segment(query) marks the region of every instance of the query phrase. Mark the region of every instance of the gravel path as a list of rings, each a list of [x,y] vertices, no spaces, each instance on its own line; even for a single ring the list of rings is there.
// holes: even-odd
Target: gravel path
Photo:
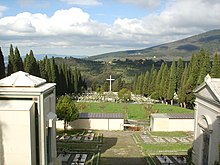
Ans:
[[[145,165],[147,164],[145,159],[144,159],[139,147],[134,142],[131,135],[136,132],[120,131],[102,131],[102,132],[104,136],[104,143],[102,148],[101,161],[101,165]]]

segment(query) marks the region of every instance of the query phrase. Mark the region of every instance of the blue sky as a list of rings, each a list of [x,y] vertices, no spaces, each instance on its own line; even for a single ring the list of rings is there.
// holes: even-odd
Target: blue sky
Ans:
[[[8,0],[0,3],[0,47],[2,48],[4,55],[8,55],[10,43],[18,47],[22,56],[32,49],[35,54],[50,54],[75,55],[89,56],[108,52],[124,50],[140,49],[177,40],[210,30],[219,29],[220,25],[220,0],[214,0],[209,1],[205,0],[129,0]]]

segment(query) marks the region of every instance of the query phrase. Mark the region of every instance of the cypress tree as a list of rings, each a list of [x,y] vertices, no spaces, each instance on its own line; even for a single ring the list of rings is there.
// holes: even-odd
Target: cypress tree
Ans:
[[[49,64],[51,64],[49,59],[48,59],[46,55],[44,59],[45,68],[47,75],[47,80],[48,82],[52,82],[52,76],[51,69],[51,65]]]
[[[213,63],[211,71],[211,77],[216,78],[220,78],[220,55],[217,55],[217,53],[215,53],[213,61]]]
[[[143,91],[143,92],[144,95],[148,95],[149,93],[149,82],[150,78],[149,75],[149,71],[147,70],[144,77]]]
[[[177,85],[176,90],[177,92],[178,90],[181,85],[181,80],[184,69],[184,66],[182,65],[184,65],[182,60],[180,57],[177,63],[177,67],[176,76],[177,81],[176,79],[177,82],[176,85],[177,83],[176,87]]]
[[[7,76],[11,75],[13,73],[13,69],[14,57],[14,50],[12,44],[10,46],[10,53],[8,57],[8,61],[7,72]]]
[[[13,66],[13,72],[22,71],[24,71],[23,63],[22,59],[20,55],[20,53],[17,47],[15,49],[13,63],[12,62]]]
[[[150,95],[155,91],[156,82],[157,74],[157,70],[155,68],[153,63],[150,74],[150,76],[149,92],[149,96]]]
[[[187,65],[185,65],[184,71],[182,75],[181,80],[180,86],[178,92],[178,99],[180,106],[186,108],[186,92],[187,94],[186,88],[186,84],[188,76],[188,74],[187,76],[188,70]]]
[[[30,61],[29,56],[27,53],[24,59],[24,71],[28,73],[30,73]]]
[[[162,101],[166,101],[167,87],[168,72],[168,68],[167,64],[165,64],[162,75],[160,86],[161,91],[160,96],[162,100]]]
[[[132,88],[134,93],[137,94],[136,92],[137,88],[137,80],[138,78],[137,74],[135,74],[133,82],[133,84]]]
[[[168,82],[169,80],[168,85],[167,96],[167,100],[170,100],[171,101],[171,105],[173,105],[173,100],[174,94],[176,87],[176,63],[177,62],[173,61],[170,69],[169,79]]]
[[[1,46],[0,49],[0,79],[4,78],[5,76],[5,67],[4,58],[3,54],[1,50]]]
[[[80,92],[78,90],[78,76],[79,78],[77,70],[75,67],[74,72],[74,92],[76,93]]]
[[[51,73],[51,82],[56,82],[57,78],[58,71],[57,66],[56,66],[54,57],[52,57],[51,61],[50,59]]]
[[[38,64],[35,58],[32,50],[30,50],[29,56],[27,53],[25,58],[24,61],[24,68],[25,72],[27,72],[32,75],[39,76],[40,76],[40,72]]]
[[[162,63],[157,75],[156,84],[155,95],[156,95],[161,99],[162,92],[161,85],[162,78],[165,66],[165,63],[164,62]]]
[[[206,75],[210,73],[211,68],[210,61],[210,56],[208,52],[206,52],[203,63],[202,62],[199,76],[197,83],[197,85],[200,85],[203,81],[204,83],[204,79]]]

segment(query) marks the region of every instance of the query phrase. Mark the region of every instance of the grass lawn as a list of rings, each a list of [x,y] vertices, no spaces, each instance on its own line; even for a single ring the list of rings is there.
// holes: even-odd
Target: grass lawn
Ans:
[[[103,103],[91,103],[81,102],[76,104],[80,112],[105,112],[112,113],[114,112],[119,113],[123,113],[128,115],[128,119],[142,120],[146,120],[149,119],[149,114],[153,112],[144,109],[145,104],[138,104],[118,103],[111,103],[107,102]],[[182,107],[168,105],[162,104],[154,104],[152,108],[152,111],[159,113],[192,113],[193,111],[188,109],[180,108]]]
[[[175,143],[163,144],[159,143],[161,144],[148,144],[144,143],[140,146],[142,146],[143,150],[146,154],[154,154],[154,153],[158,155],[159,154],[176,154],[174,153],[180,154],[178,153],[186,154],[188,149],[190,149],[192,145],[192,144]]]
[[[173,132],[149,132],[152,136],[167,137],[186,137],[192,135],[192,133],[188,132],[177,131]]]

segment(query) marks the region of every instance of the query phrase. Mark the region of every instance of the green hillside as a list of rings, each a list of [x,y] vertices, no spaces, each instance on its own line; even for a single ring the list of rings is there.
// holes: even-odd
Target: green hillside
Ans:
[[[184,60],[189,60],[193,52],[195,52],[202,48],[209,50],[213,55],[213,52],[220,52],[220,31],[219,29],[217,30],[213,30],[187,38],[173,42],[160,45],[144,49],[138,50],[130,50],[126,51],[114,52],[98,55],[89,57],[88,59],[90,60],[103,61],[109,61],[115,59],[125,60],[126,59],[133,59],[131,60],[138,59],[162,59],[166,61],[171,61],[171,60],[180,58],[180,57]]]

